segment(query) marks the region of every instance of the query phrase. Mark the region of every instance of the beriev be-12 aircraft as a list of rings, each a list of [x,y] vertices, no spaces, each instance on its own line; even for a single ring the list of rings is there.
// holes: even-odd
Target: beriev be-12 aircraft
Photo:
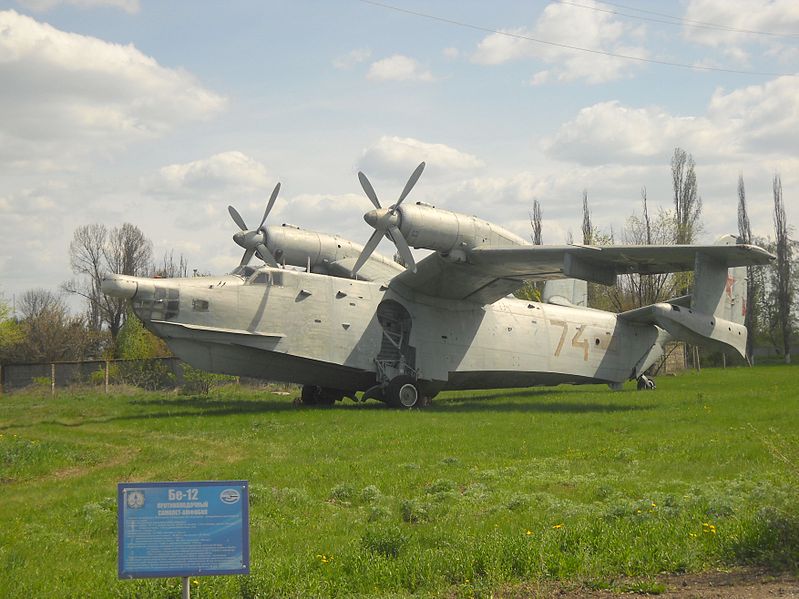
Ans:
[[[644,373],[664,355],[664,345],[673,340],[744,354],[747,335],[743,322],[746,266],[767,264],[774,256],[757,246],[737,244],[731,235],[712,245],[658,246],[536,246],[494,223],[421,203],[403,203],[423,172],[424,162],[417,167],[396,202],[384,208],[365,174],[358,173],[362,188],[375,208],[363,217],[375,230],[364,247],[335,235],[265,224],[281,186],[276,185],[258,228],[250,230],[232,205],[228,210],[240,230],[232,239],[246,251],[238,267],[225,276],[161,279],[108,275],[101,286],[106,294],[129,299],[135,313],[150,331],[164,339],[174,354],[195,367],[214,372],[302,384],[302,402],[328,405],[345,397],[363,401],[373,398],[397,407],[420,407],[441,390],[527,387],[541,385],[604,383],[617,390],[628,380],[638,380],[638,389],[655,387]],[[695,270],[692,294],[618,314],[585,307],[586,282],[613,285],[620,274],[677,272]],[[542,302],[515,299],[511,294],[529,281],[547,281]],[[383,236],[394,242],[405,267],[373,252]],[[425,248],[433,252],[417,262],[409,248]],[[248,265],[254,255],[265,263],[261,267]]]

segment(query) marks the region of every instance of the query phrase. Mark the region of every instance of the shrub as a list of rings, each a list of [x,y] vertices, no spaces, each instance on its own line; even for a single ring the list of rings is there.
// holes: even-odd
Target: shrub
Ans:
[[[237,377],[232,376],[207,372],[193,367],[187,364],[183,364],[183,377],[184,381],[180,391],[185,394],[208,394],[213,387],[235,382]]]
[[[415,523],[430,520],[429,505],[415,500],[404,500],[400,506],[400,511],[403,521],[411,523]]]
[[[331,490],[329,498],[332,500],[344,503],[350,502],[355,496],[356,492],[354,487],[351,484],[343,483],[336,486]]]
[[[382,555],[389,558],[397,558],[408,540],[400,528],[396,526],[384,527],[378,527],[374,526],[367,529],[362,537],[361,542],[364,548],[373,553]]]
[[[376,501],[382,495],[377,487],[373,485],[370,485],[363,488],[361,492],[361,500],[366,503],[370,503]]]

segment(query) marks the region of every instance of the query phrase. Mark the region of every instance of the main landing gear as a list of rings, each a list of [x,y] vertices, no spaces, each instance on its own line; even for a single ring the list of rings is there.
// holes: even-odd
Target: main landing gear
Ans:
[[[414,378],[408,375],[399,375],[392,379],[389,384],[386,393],[387,403],[393,407],[408,408],[413,408],[421,405],[420,399],[421,399],[420,393]]]
[[[640,392],[640,390],[655,390],[656,386],[654,379],[650,378],[645,375],[641,375],[637,380],[637,388]]]
[[[319,405],[328,406],[332,405],[337,401],[341,401],[345,395],[345,392],[340,390],[320,387],[315,385],[303,385],[301,393],[301,403],[304,405]]]

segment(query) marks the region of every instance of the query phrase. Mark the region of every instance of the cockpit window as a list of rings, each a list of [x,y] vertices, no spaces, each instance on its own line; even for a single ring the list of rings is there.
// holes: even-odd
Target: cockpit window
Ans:
[[[267,272],[258,273],[250,279],[250,284],[262,284],[267,285],[271,284],[271,273]]]

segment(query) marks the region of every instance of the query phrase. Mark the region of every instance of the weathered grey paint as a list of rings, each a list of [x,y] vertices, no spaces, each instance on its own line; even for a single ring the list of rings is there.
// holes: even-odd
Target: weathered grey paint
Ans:
[[[360,391],[375,383],[375,359],[380,349],[382,330],[375,315],[380,301],[391,299],[407,308],[413,322],[409,342],[416,352],[417,377],[435,389],[508,387],[571,382],[621,382],[633,376],[634,366],[649,350],[660,334],[658,328],[620,321],[616,315],[600,311],[536,303],[507,298],[487,306],[449,300],[410,301],[382,284],[265,267],[245,282],[241,276],[135,281],[143,291],[132,298],[137,313],[149,328],[165,340],[176,355],[200,369]],[[179,291],[179,312],[168,319],[145,298],[159,287]],[[118,286],[130,290],[134,279],[127,276]]]

